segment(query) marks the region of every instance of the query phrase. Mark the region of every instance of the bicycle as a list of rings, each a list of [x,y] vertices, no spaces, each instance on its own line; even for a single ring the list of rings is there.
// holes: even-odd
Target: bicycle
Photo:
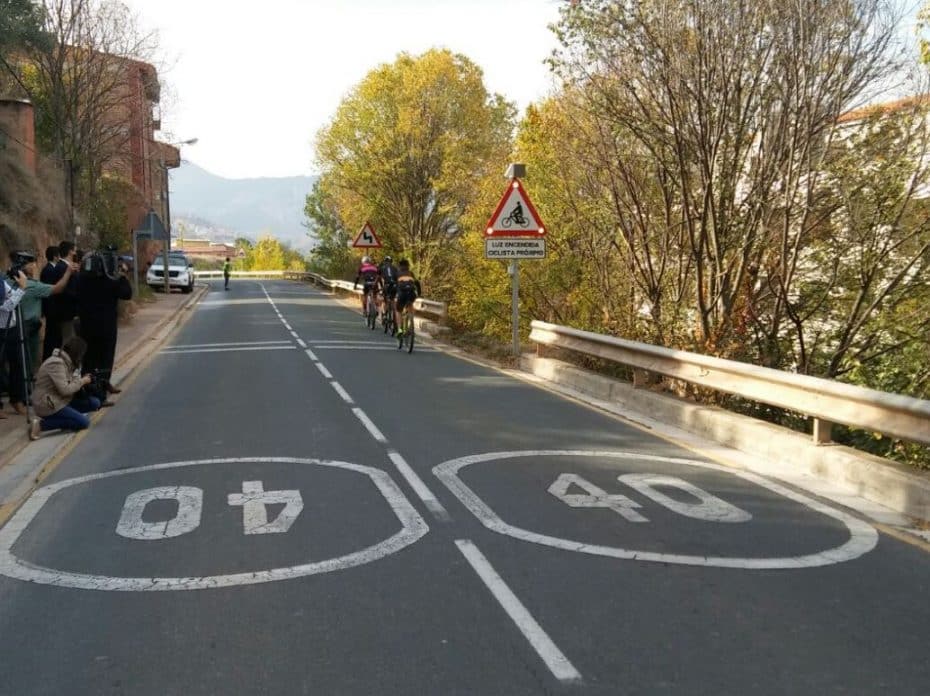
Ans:
[[[415,338],[414,317],[412,304],[408,304],[404,309],[401,318],[401,327],[402,331],[397,334],[398,340],[398,350],[403,349],[406,343],[408,354],[413,352]]]
[[[505,228],[509,228],[514,223],[519,226],[526,228],[529,224],[529,220],[523,215],[521,211],[515,210],[506,217],[501,220],[502,226]]]
[[[370,330],[374,330],[377,322],[378,309],[376,300],[375,299],[375,291],[373,287],[366,295],[366,324]]]
[[[391,337],[395,335],[397,330],[394,319],[394,301],[392,297],[385,297],[384,304],[384,310],[382,314],[382,324],[385,335],[386,334],[390,333]]]

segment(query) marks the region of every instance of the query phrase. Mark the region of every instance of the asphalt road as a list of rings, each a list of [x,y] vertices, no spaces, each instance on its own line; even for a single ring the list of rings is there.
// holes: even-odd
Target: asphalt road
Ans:
[[[5,694],[818,694],[925,694],[929,688],[930,554],[877,532],[866,520],[800,491],[715,464],[637,427],[424,344],[411,355],[328,296],[296,283],[239,281],[227,293],[214,284],[189,321],[147,365],[113,410],[88,431],[39,490],[0,531],[0,693]]]

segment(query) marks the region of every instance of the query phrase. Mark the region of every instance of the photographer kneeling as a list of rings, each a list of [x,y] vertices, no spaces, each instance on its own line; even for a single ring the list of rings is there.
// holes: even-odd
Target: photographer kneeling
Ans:
[[[87,348],[86,342],[78,336],[72,336],[41,365],[37,373],[33,401],[36,417],[29,426],[30,439],[35,440],[39,438],[40,432],[57,429],[68,430],[82,430],[89,427],[90,420],[86,413],[98,410],[102,404],[97,397],[80,395],[82,388],[93,381],[90,375],[80,376],[79,368]]]

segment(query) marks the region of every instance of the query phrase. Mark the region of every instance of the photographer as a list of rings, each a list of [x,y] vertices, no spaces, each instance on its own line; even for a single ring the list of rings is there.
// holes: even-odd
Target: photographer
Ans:
[[[117,341],[118,301],[132,299],[132,288],[126,276],[127,268],[118,259],[113,248],[84,256],[77,287],[79,332],[88,345],[84,363],[87,372],[94,371],[100,375],[101,387],[111,395],[121,392],[110,383]]]
[[[79,337],[74,336],[67,340],[61,349],[55,349],[52,355],[40,366],[36,378],[36,385],[33,402],[36,416],[29,426],[29,435],[32,440],[38,439],[41,432],[55,429],[70,430],[82,430],[89,427],[90,420],[86,413],[98,410],[101,404],[96,397],[80,395],[82,388],[90,384],[92,380],[90,375],[80,376],[80,365],[87,348],[86,342]]]
[[[14,411],[21,415],[26,413],[26,385],[31,378],[40,357],[41,300],[65,291],[73,269],[69,263],[60,281],[53,285],[42,283],[36,280],[37,266],[35,256],[26,252],[12,252],[13,270],[22,270],[28,279],[20,305],[20,315],[22,319],[22,338],[19,331],[7,331],[5,346],[6,359],[10,369],[10,400]],[[21,363],[20,340],[22,340],[25,353],[25,366]]]
[[[44,360],[51,356],[53,350],[59,347],[74,334],[73,320],[77,312],[76,297],[77,274],[73,272],[65,291],[43,301],[43,308],[45,316],[45,332],[42,356]],[[60,280],[69,265],[75,268],[75,247],[72,242],[63,241],[56,247],[49,247],[46,252],[46,257],[49,261],[40,274],[41,282],[53,285]]]
[[[16,319],[16,309],[25,293],[25,289],[27,285],[27,279],[23,271],[17,270],[14,274],[11,270],[10,275],[16,280],[12,286],[5,277],[0,280],[0,373],[5,363],[9,364],[14,360],[19,361],[17,356],[9,357],[6,342],[7,335],[14,334],[18,335]],[[0,419],[8,418],[2,411],[2,401],[0,401]],[[7,374],[12,375],[12,369],[8,369]]]

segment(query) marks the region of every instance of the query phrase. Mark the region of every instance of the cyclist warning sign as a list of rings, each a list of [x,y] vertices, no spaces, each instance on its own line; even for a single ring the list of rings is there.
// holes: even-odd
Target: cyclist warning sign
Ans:
[[[485,230],[485,237],[540,237],[545,235],[545,227],[522,185],[518,178],[513,178],[509,184],[488,223]]]
[[[361,229],[352,244],[352,248],[381,248],[382,245],[375,232],[370,222],[366,221],[365,225]]]

